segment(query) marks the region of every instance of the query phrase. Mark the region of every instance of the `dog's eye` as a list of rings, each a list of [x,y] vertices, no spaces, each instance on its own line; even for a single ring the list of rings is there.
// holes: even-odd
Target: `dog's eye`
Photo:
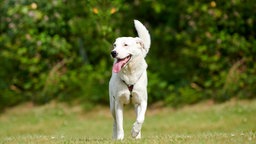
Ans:
[[[113,47],[116,47],[116,44],[113,44]]]
[[[124,44],[124,46],[128,46],[128,44]]]

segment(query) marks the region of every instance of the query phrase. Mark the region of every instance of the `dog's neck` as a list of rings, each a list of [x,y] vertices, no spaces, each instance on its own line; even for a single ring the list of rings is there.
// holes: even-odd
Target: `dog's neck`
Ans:
[[[147,64],[143,56],[137,56],[130,60],[130,62],[124,67],[122,69],[119,73],[120,74],[118,74],[121,79],[122,80],[128,85],[134,85],[139,79],[142,75],[143,73],[147,68]]]

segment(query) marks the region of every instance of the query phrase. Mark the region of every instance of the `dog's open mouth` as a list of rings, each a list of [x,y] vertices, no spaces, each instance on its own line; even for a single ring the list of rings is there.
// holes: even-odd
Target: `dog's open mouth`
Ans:
[[[114,63],[113,68],[113,72],[118,73],[122,68],[123,66],[124,68],[125,64],[127,64],[131,58],[131,55],[128,55],[128,56],[122,59],[117,59],[116,63]]]

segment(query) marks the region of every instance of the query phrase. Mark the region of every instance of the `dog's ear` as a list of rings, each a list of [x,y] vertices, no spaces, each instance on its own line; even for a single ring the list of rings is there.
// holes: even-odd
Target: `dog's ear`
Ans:
[[[140,45],[141,47],[141,48],[145,49],[144,44],[145,43],[141,40],[143,39],[139,39],[141,38],[136,37],[136,44]]]

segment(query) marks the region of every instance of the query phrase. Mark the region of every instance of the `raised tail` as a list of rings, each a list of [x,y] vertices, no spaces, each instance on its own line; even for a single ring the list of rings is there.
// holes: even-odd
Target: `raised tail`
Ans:
[[[144,25],[139,21],[138,20],[134,20],[134,24],[137,32],[140,39],[142,39],[142,40],[144,44],[144,48],[146,49],[146,53],[148,53],[150,47],[151,41],[150,35],[148,31]]]

